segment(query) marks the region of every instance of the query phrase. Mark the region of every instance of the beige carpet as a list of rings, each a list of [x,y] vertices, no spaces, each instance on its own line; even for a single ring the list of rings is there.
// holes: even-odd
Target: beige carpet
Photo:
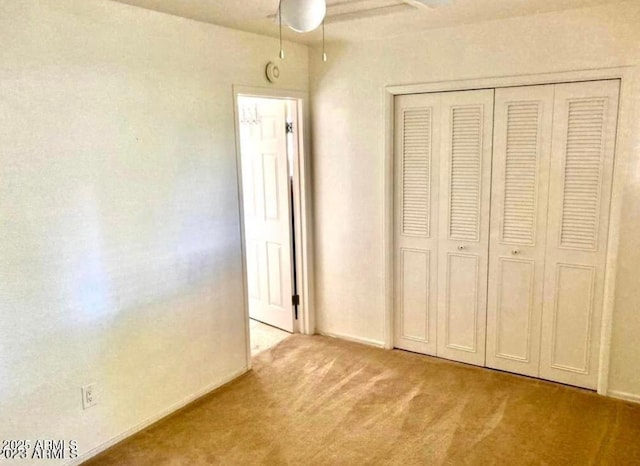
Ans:
[[[99,456],[90,465],[136,465],[275,464],[308,465],[415,464],[586,465],[599,464],[640,465],[640,406],[601,397],[588,391],[399,351],[387,351],[319,336],[310,337],[295,335],[255,358],[253,371]]]

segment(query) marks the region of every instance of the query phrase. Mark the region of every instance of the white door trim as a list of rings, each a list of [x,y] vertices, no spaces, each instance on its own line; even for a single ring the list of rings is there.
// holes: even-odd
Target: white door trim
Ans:
[[[597,392],[602,395],[608,395],[613,312],[615,301],[615,282],[618,258],[619,232],[619,223],[622,209],[629,155],[632,151],[633,109],[632,99],[628,98],[637,79],[639,67],[626,66],[620,67],[593,69],[511,76],[491,77],[449,81],[439,81],[416,84],[387,86],[383,92],[385,115],[385,146],[383,176],[384,209],[383,230],[383,250],[385,270],[385,311],[384,340],[385,348],[393,348],[393,330],[394,279],[393,275],[394,217],[393,207],[394,179],[393,167],[394,145],[393,133],[394,123],[394,96],[398,95],[533,85],[613,79],[620,79],[620,99],[611,203],[605,272],[604,297]]]
[[[251,369],[251,351],[246,261],[245,228],[244,221],[239,119],[237,102],[239,96],[283,99],[296,101],[298,118],[295,128],[303,130],[295,132],[298,136],[298,148],[297,155],[294,159],[294,203],[293,208],[296,225],[294,229],[296,246],[295,260],[297,269],[297,283],[300,297],[299,318],[294,331],[310,335],[315,333],[314,297],[313,282],[314,284],[312,245],[312,207],[310,173],[311,166],[309,146],[309,94],[301,91],[254,87],[239,86],[233,85],[233,100],[238,188],[239,215],[242,255],[243,297],[247,362],[247,369]]]

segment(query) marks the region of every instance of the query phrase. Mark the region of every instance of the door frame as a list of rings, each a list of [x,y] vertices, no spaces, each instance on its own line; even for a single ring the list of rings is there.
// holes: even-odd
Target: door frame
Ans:
[[[405,85],[390,85],[385,87],[383,94],[384,103],[385,137],[383,178],[384,208],[383,231],[383,247],[385,278],[385,300],[384,347],[391,350],[394,346],[394,143],[394,97],[398,95],[497,88],[617,79],[620,83],[617,133],[615,140],[615,154],[605,272],[598,373],[597,393],[601,395],[616,395],[609,391],[609,376],[613,315],[615,303],[615,282],[619,250],[620,221],[630,152],[632,154],[633,102],[626,97],[631,95],[634,84],[639,78],[638,67],[630,66],[590,69],[511,76],[483,77],[472,79],[445,81],[437,81]]]
[[[296,244],[294,260],[297,272],[297,286],[300,302],[298,309],[298,319],[294,324],[294,333],[301,333],[311,335],[315,333],[315,323],[313,289],[314,277],[313,268],[312,229],[311,164],[309,146],[309,98],[308,93],[301,91],[241,86],[233,85],[233,108],[235,135],[236,168],[238,187],[239,219],[241,242],[243,288],[243,302],[245,326],[246,352],[246,362],[247,370],[251,369],[251,354],[248,285],[246,259],[246,236],[244,218],[244,208],[241,155],[240,130],[238,107],[238,97],[247,97],[268,98],[293,101],[297,109],[297,120],[295,124],[298,146],[298,150],[294,157],[293,184],[293,203],[294,225],[292,238]]]

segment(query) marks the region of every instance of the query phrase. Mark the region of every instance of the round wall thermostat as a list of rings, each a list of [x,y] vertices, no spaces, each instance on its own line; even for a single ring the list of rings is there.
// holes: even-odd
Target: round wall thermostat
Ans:
[[[279,68],[275,63],[271,62],[269,62],[266,67],[266,76],[269,82],[273,83],[277,81],[278,80],[280,76],[280,72]]]

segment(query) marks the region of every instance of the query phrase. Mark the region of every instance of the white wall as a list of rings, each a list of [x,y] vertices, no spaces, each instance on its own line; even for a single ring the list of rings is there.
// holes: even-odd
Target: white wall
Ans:
[[[330,60],[326,64],[313,59],[319,52],[312,49],[310,56],[311,83],[313,104],[312,120],[314,164],[317,315],[317,330],[382,344],[384,337],[384,314],[383,177],[385,144],[384,86],[451,80],[520,75],[631,65],[640,63],[640,3],[629,3],[501,20],[345,45],[329,45]],[[637,278],[640,274],[640,175],[640,138],[636,138],[635,148],[630,155],[620,243],[621,249],[612,354],[610,389],[640,396],[640,311],[640,289]],[[637,106],[639,89],[626,86],[624,99],[626,108]]]
[[[278,53],[278,41],[102,0],[1,0],[0,5],[0,387],[0,439],[75,439],[82,454],[174,406],[246,370],[232,85],[265,86],[264,65]],[[308,86],[308,54],[305,46],[288,44],[279,87],[304,91]],[[98,382],[99,406],[82,411],[80,386]]]

